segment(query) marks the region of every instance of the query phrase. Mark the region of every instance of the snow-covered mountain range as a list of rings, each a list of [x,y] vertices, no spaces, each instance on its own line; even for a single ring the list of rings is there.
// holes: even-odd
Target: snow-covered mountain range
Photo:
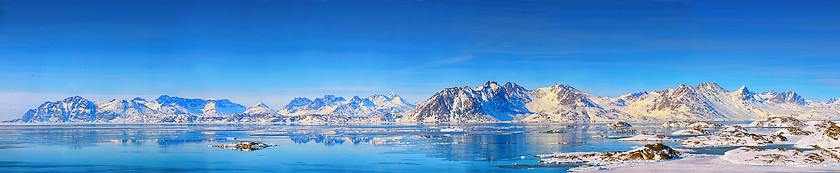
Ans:
[[[249,108],[226,99],[189,99],[164,95],[152,101],[148,101],[141,98],[135,98],[131,100],[112,100],[108,102],[95,103],[79,96],[74,96],[60,101],[46,102],[37,108],[29,110],[20,118],[6,122],[27,123],[78,123],[83,122],[106,123],[221,123],[254,122],[270,123],[295,121],[296,122],[327,123],[332,121],[322,119],[326,117],[335,117],[335,121],[344,122],[350,119],[358,120],[365,119],[376,122],[382,117],[412,109],[415,107],[394,93],[387,95],[372,95],[366,98],[355,96],[349,100],[339,97],[329,95],[313,100],[306,98],[296,98],[282,109],[277,112],[261,102],[254,106]]]
[[[731,92],[714,83],[702,83],[695,87],[682,84],[672,89],[636,92],[613,98],[596,96],[559,83],[552,86],[530,90],[511,82],[499,85],[495,82],[488,82],[474,89],[468,86],[447,88],[442,90],[415,106],[394,93],[387,95],[372,95],[365,98],[354,96],[349,99],[332,95],[312,99],[301,97],[295,98],[288,104],[277,110],[261,103],[249,108],[226,99],[190,99],[163,95],[152,101],[136,98],[129,100],[114,100],[107,102],[93,102],[77,96],[58,101],[48,102],[28,111],[20,118],[6,122],[29,123],[74,123],[83,122],[106,123],[318,123],[362,123],[379,122],[422,123],[443,123],[510,122],[530,122],[539,123],[639,121],[700,120],[708,121],[723,120],[753,120],[779,116],[786,116],[809,120],[840,119],[840,103],[835,98],[824,102],[816,102],[805,99],[793,91],[753,93],[744,86]]]
[[[779,92],[770,91],[761,93],[750,92],[745,86],[735,91],[727,91],[715,83],[702,83],[695,87],[682,84],[675,88],[649,92],[645,91],[623,95],[615,98],[596,96],[559,83],[549,87],[527,90],[522,87],[510,82],[501,86],[494,82],[488,82],[478,88],[462,87],[445,88],[412,110],[398,117],[396,121],[407,122],[486,122],[503,121],[547,123],[552,122],[590,122],[635,121],[701,120],[709,121],[724,120],[752,120],[778,116],[791,116],[800,119],[822,120],[827,119],[840,119],[840,104],[834,99],[824,102],[814,102],[803,98],[793,91]]]

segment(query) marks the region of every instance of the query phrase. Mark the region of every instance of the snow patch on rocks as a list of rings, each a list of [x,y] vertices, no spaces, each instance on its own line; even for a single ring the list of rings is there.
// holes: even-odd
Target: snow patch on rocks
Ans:
[[[611,123],[607,124],[608,127],[631,127],[631,125],[629,123],[621,121],[617,121],[619,122]]]
[[[721,127],[721,124],[712,123],[704,121],[669,121],[664,123],[663,123],[661,127],[666,128],[716,128]]]
[[[816,130],[814,133],[804,137],[797,142],[793,147],[802,148],[812,148],[835,149],[840,149],[840,128],[834,122],[824,121],[826,122],[816,124],[813,126],[806,129]]]
[[[813,132],[811,131],[802,130],[801,128],[793,127],[787,127],[785,128],[780,130],[774,133],[774,135],[793,136],[801,136],[813,134]]]
[[[783,165],[804,166],[827,165],[840,165],[840,153],[833,151],[823,149],[806,151],[797,149],[795,150],[782,148],[770,149],[765,149],[753,147],[743,147],[728,151],[721,158],[725,160],[736,163],[752,165]]]
[[[608,131],[603,131],[600,133],[636,133],[639,131],[635,129],[620,129],[622,130]]]
[[[751,127],[800,127],[805,126],[805,123],[804,123],[797,119],[792,117],[771,117],[764,120],[760,120],[752,122],[752,123],[748,125]]]
[[[556,164],[563,163],[585,163],[595,165],[602,165],[617,164],[631,162],[652,162],[676,159],[680,157],[681,153],[662,143],[655,144],[650,144],[628,151],[619,151],[595,153],[559,153],[539,155],[536,157],[544,158],[539,162],[546,163],[552,163]]]
[[[679,130],[672,133],[671,135],[699,135],[708,134],[709,132],[705,130],[701,129],[685,129],[683,130]]]
[[[673,139],[669,137],[662,135],[651,135],[644,134],[640,135],[637,135],[632,137],[617,139],[619,141],[673,141]]]
[[[699,147],[708,147],[731,146],[764,146],[776,142],[787,141],[787,138],[781,135],[762,135],[750,133],[744,128],[739,126],[729,126],[719,131],[715,134],[702,136],[691,137],[683,140],[682,145],[686,147],[690,147],[694,148]]]

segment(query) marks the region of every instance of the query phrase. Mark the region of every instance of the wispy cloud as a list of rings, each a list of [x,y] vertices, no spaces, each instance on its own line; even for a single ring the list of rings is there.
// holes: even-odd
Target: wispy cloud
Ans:
[[[454,64],[462,62],[467,61],[474,58],[474,56],[470,55],[460,55],[462,56],[457,56],[449,58],[430,61],[419,65],[407,68],[400,71],[396,74],[403,74],[415,71],[422,69],[426,69],[436,67]]]
[[[825,79],[819,79],[809,80],[809,82],[821,83],[828,84],[840,84],[840,79],[831,78],[827,78]]]

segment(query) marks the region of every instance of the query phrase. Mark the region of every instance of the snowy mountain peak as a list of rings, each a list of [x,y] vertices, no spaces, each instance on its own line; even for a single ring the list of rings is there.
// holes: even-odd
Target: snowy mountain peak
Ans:
[[[262,102],[258,102],[254,107],[269,107],[267,105]]]
[[[338,97],[333,95],[326,95],[322,98],[317,98],[313,101],[317,103],[322,103],[326,105],[334,105],[340,103],[338,102],[342,102],[346,101],[346,99],[342,97]]]
[[[346,104],[353,104],[363,106],[373,106],[375,105],[370,99],[366,98],[363,99],[357,96],[353,96]]]
[[[788,103],[801,104],[805,104],[805,100],[798,94],[793,91],[785,91],[787,92],[782,92],[774,94],[772,98],[768,100],[775,103]]]
[[[527,91],[524,87],[520,86],[515,83],[511,82],[506,82],[502,87],[509,91]]]
[[[700,89],[705,90],[716,92],[728,92],[716,83],[710,82],[706,82],[708,83],[702,83],[697,86],[696,89]]]
[[[66,102],[71,102],[75,103],[80,102],[89,102],[89,101],[80,96],[76,95],[78,96],[74,96],[66,98],[63,100],[61,101]]]
[[[588,94],[580,91],[568,85],[565,85],[557,82],[554,86],[549,87],[547,91],[544,91],[543,88],[537,90],[547,94],[546,96],[541,96],[539,97],[548,98],[550,101],[555,102],[560,105],[578,107],[590,107],[601,108],[587,97]]]
[[[134,97],[136,98],[132,99],[132,101],[147,101],[145,99],[138,97]]]
[[[276,112],[270,108],[265,104],[263,102],[259,102],[259,103],[252,107],[247,109],[244,113],[252,115],[261,114],[272,114]]]
[[[746,86],[743,86],[741,87],[737,90],[735,91],[738,93],[751,93],[747,88]]]
[[[829,104],[838,103],[837,100],[838,102],[838,98],[829,98],[825,103],[825,104]]]
[[[734,91],[735,96],[740,100],[754,100],[755,98],[754,96],[755,94],[749,91],[746,86],[743,86],[738,89],[739,90]]]
[[[50,102],[48,101],[42,104],[36,109],[31,109],[24,114],[17,122],[31,123],[48,122],[91,122],[96,121],[96,106],[93,102],[83,98],[80,96],[72,96],[74,97],[69,97],[60,101]]]
[[[187,114],[209,116],[225,116],[246,111],[246,107],[232,102],[227,99],[196,99],[198,98],[191,99],[162,95],[155,101],[160,104],[162,112],[170,114]]]
[[[495,92],[499,91],[502,87],[499,85],[494,81],[487,81],[485,84],[479,87],[474,88],[473,90],[478,91],[482,91],[482,90],[486,91]]]
[[[619,95],[619,99],[627,101],[635,101],[644,96],[650,94],[646,91],[644,91],[640,92],[632,93],[620,96]]]

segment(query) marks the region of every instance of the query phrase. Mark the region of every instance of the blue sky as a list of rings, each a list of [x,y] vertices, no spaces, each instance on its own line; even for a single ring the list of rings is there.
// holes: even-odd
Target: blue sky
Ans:
[[[0,0],[0,116],[3,120],[16,117],[43,102],[78,95],[97,101],[141,97],[153,99],[162,94],[187,97],[226,98],[250,106],[262,100],[275,109],[297,96],[314,97],[329,94],[346,96],[396,92],[413,102],[420,102],[444,87],[482,85],[486,81],[514,81],[530,89],[561,83],[601,96],[616,96],[632,92],[673,88],[682,83],[696,85],[701,82],[716,82],[730,91],[745,85],[755,92],[770,90],[795,90],[807,98],[819,101],[840,96],[840,14],[840,3],[831,1],[687,1],[673,0],[623,1],[399,1],[383,0],[359,1],[166,1]]]

